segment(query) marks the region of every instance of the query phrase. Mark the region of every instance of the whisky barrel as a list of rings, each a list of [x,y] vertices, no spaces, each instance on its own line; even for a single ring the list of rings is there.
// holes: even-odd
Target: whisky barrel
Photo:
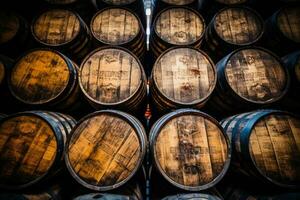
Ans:
[[[15,98],[27,105],[36,106],[48,106],[59,109],[64,109],[69,108],[76,103],[79,92],[77,88],[78,88],[77,68],[71,60],[57,51],[48,49],[35,49],[26,53],[17,60],[11,71],[11,73],[8,79],[10,91]]]
[[[299,146],[300,136],[300,119],[292,114],[287,112],[272,110],[262,110],[260,111],[247,113],[240,117],[236,117],[231,121],[229,126],[223,128],[232,140],[233,146],[237,156],[237,161],[244,173],[268,183],[282,187],[289,188],[295,188],[300,186],[300,150]]]
[[[111,200],[115,199],[120,200],[140,200],[131,196],[115,194],[103,193],[92,193],[90,194],[82,195],[75,198],[72,200],[92,200],[90,199],[97,200]]]
[[[293,51],[299,50],[300,46],[300,6],[295,5],[291,6],[286,6],[282,8],[273,14],[266,22],[266,30],[265,37],[266,46],[273,50],[277,53],[281,55],[285,55]]]
[[[0,84],[1,96],[3,95],[3,91],[2,90],[4,86],[5,84],[6,86],[6,80],[7,76],[9,73],[9,72],[13,65],[13,60],[3,55],[0,55]]]
[[[73,130],[72,135],[65,151],[65,159],[68,170],[77,182],[90,189],[101,191],[110,190],[121,186],[130,180],[139,168],[140,167],[146,151],[146,137],[144,128],[137,119],[130,115],[120,111],[110,110],[106,110],[93,113],[85,117],[79,121],[77,126]]]
[[[153,28],[151,36],[150,46],[154,56],[157,57],[161,54],[167,49],[173,46],[183,46],[188,45],[199,49],[205,30],[205,22],[202,16],[196,11],[190,8],[186,7],[171,7],[165,9],[158,13],[154,21]]]
[[[236,6],[232,7],[227,7],[217,12],[209,24],[205,34],[205,43],[204,45],[205,49],[216,57],[217,60],[223,56],[238,48],[255,44],[262,37],[264,30],[264,21],[257,12],[247,7]]]
[[[287,95],[285,95],[283,99],[282,104],[283,107],[292,111],[300,111],[300,104],[299,106],[300,99],[299,95],[300,87],[300,51],[299,51],[289,54],[282,58],[283,62],[289,73],[289,74],[291,81],[290,87],[287,93]]]
[[[64,125],[64,123],[58,118],[47,112],[35,111],[29,111],[11,115],[0,120],[0,187],[6,189],[19,189],[28,187],[38,183],[50,177],[57,172],[60,167],[67,138],[67,135],[71,132]]]
[[[140,14],[142,14],[142,10],[144,9],[144,4],[143,0],[95,0],[96,4],[98,7],[98,9],[101,9],[107,7],[114,6],[118,6],[125,7],[131,10]]]
[[[149,137],[150,147],[154,162],[158,170],[166,180],[175,186],[185,190],[196,191],[207,189],[212,187],[222,179],[229,167],[231,150],[230,149],[229,141],[222,128],[217,121],[208,115],[197,110],[189,109],[180,109],[165,115],[158,120],[151,128]]]
[[[210,103],[216,109],[221,112],[230,112],[238,110],[236,109],[244,110],[272,104],[279,101],[286,93],[289,87],[290,80],[287,71],[278,57],[268,50],[258,47],[244,47],[232,52],[217,63],[218,79],[216,87]]]
[[[146,76],[142,66],[139,60],[135,55],[123,48],[115,46],[106,46],[108,47],[99,48],[90,53],[84,60],[81,65],[79,72],[79,81],[80,87],[83,93],[92,106],[96,108],[117,108],[117,109],[134,111],[138,110],[144,102],[146,96],[147,88],[146,84],[147,84]]]
[[[159,112],[182,107],[190,107],[201,108],[209,98],[215,87],[217,78],[216,70],[214,64],[208,56],[203,51],[189,47],[176,47],[167,50],[158,58],[154,64],[150,80],[150,88],[152,101]]]
[[[214,0],[216,3],[221,4],[226,6],[230,6],[237,5],[246,4],[253,1],[254,0]]]
[[[218,197],[213,195],[197,193],[192,193],[190,194],[176,194],[178,195],[164,197],[162,200],[222,200]]]
[[[82,0],[44,0],[45,2],[55,5],[68,5],[76,3]]]
[[[74,58],[81,59],[87,54],[90,47],[91,35],[88,27],[78,14],[72,11],[63,9],[51,9],[42,13],[34,19],[31,26],[31,30],[32,34],[35,39],[41,46],[48,47],[58,50]]]
[[[0,13],[0,29],[1,27],[0,36],[0,52],[6,55],[9,55],[14,57],[21,51],[22,51],[25,45],[28,35],[28,23],[23,17],[16,13],[12,11],[8,10],[2,10],[1,8]]]
[[[136,55],[142,59],[144,53],[146,49],[145,34],[143,27],[138,16],[129,10],[125,8],[110,7],[102,10],[95,14],[91,22],[90,28],[93,35],[99,45],[113,45],[122,46],[130,50]]]

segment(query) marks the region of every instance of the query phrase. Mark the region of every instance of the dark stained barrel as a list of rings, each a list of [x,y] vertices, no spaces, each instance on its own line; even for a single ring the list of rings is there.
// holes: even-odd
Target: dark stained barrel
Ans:
[[[164,52],[156,61],[154,65],[150,80],[150,85],[151,97],[154,104],[158,111],[165,111],[182,107],[190,107],[201,108],[209,98],[215,87],[217,78],[216,75],[216,70],[214,64],[208,56],[203,52],[194,48],[186,47],[175,47]]]
[[[192,191],[198,191],[210,188],[219,182],[225,174],[229,166],[231,152],[228,139],[222,128],[217,121],[208,115],[197,110],[189,109],[180,109],[165,115],[158,120],[152,127],[149,135],[151,153],[153,157],[153,161],[156,167],[165,179],[173,185],[182,189]]]
[[[109,7],[100,11],[94,15],[90,25],[91,31],[99,46],[108,45],[113,45],[122,46],[128,49],[140,58],[142,58],[145,52],[146,48],[145,36],[145,32],[138,16],[129,10],[124,8]]]
[[[7,82],[6,80],[8,74],[9,74],[11,67],[12,69],[13,64],[13,60],[3,55],[0,55],[0,84],[1,96],[3,95],[3,91],[1,91],[5,88],[2,88],[7,86],[6,82]]]
[[[44,0],[44,1],[54,5],[68,5],[76,3],[82,0]]]
[[[204,34],[206,25],[202,16],[196,11],[190,8],[184,7],[170,7],[159,12],[154,20],[151,37],[150,46],[154,56],[157,57],[161,54],[167,49],[173,46],[184,46],[188,45],[197,48],[199,48]]]
[[[19,189],[28,187],[38,183],[48,178],[56,173],[60,167],[67,138],[71,130],[65,125],[65,121],[55,115],[59,115],[51,112],[33,111],[29,111],[11,115],[0,120],[0,187],[7,189]]]
[[[32,34],[36,41],[41,45],[45,47],[51,47],[77,59],[83,58],[87,54],[90,47],[91,34],[87,26],[77,13],[69,10],[61,9],[52,9],[42,13],[34,19],[31,28]]]
[[[228,6],[239,5],[248,3],[254,0],[213,0],[216,2],[223,5]]]
[[[283,56],[293,51],[299,50],[300,46],[300,5],[293,5],[287,6],[282,8],[273,14],[266,22],[266,30],[265,37],[266,46],[274,51],[278,54]]]
[[[298,188],[300,185],[300,135],[300,119],[292,114],[287,112],[272,110],[259,110],[261,111],[247,113],[234,117],[227,126],[223,126],[229,138],[231,138],[233,148],[236,153],[235,161],[238,165],[240,170],[252,177],[256,177],[258,180],[262,180],[267,183],[286,188]]]
[[[210,104],[214,109],[223,113],[226,112],[235,112],[238,110],[247,110],[258,107],[265,106],[278,102],[286,93],[289,87],[289,77],[287,72],[280,59],[268,50],[258,47],[247,47],[236,50],[225,57],[217,63],[218,79],[216,89],[212,97]]]
[[[35,49],[26,53],[17,60],[8,78],[9,84],[9,88],[13,96],[21,102],[27,105],[34,106],[38,106],[51,107],[57,109],[66,109],[76,105],[79,92],[78,89],[78,74],[76,65],[69,59],[57,51],[48,49]]]
[[[123,110],[135,111],[142,107],[146,96],[147,88],[146,84],[147,84],[146,76],[142,66],[138,58],[126,49],[119,47],[108,46],[108,47],[99,48],[90,53],[84,60],[81,65],[79,73],[79,79],[80,87],[85,96],[93,107],[98,108],[115,108]]]
[[[190,194],[176,194],[178,195],[164,197],[162,200],[222,200],[219,197],[207,194],[196,193],[192,193]]]
[[[68,170],[75,179],[82,185],[90,189],[101,191],[110,190],[119,187],[132,178],[141,165],[146,149],[146,136],[144,128],[138,120],[132,116],[120,111],[106,110],[96,112],[89,115],[80,120],[74,130],[65,152],[65,158]]]
[[[205,41],[204,48],[207,49],[210,54],[214,55],[216,60],[236,49],[245,46],[253,45],[261,38],[264,31],[264,22],[258,13],[251,9],[247,7],[239,7],[235,6],[233,7],[227,7],[223,9],[216,13],[214,17],[209,24],[205,34]]]
[[[134,198],[130,196],[114,194],[104,193],[92,193],[90,194],[82,195],[75,198],[72,200],[92,200],[90,199],[97,200],[111,200],[115,199],[120,200],[133,200],[131,199],[135,200]]]

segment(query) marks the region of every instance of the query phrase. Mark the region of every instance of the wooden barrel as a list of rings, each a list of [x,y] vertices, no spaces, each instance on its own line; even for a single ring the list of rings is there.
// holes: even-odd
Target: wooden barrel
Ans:
[[[294,188],[300,186],[300,150],[299,146],[300,136],[300,119],[292,114],[287,112],[271,110],[261,110],[259,111],[242,114],[242,116],[238,115],[226,126],[223,126],[227,134],[231,139],[236,156],[237,166],[239,166],[242,171],[252,177],[255,177],[264,181],[281,187]]]
[[[190,194],[176,194],[178,195],[164,197],[162,200],[222,200],[219,197],[207,194],[196,193],[192,193]]]
[[[222,128],[217,121],[208,115],[197,110],[189,109],[180,109],[165,115],[158,120],[151,128],[149,137],[151,150],[154,162],[157,168],[164,178],[172,184],[184,190],[197,191],[207,189],[214,186],[216,184],[223,178],[229,166],[231,150],[230,149],[229,141]]]
[[[3,55],[0,55],[0,90],[2,90],[4,86],[5,84],[6,86],[6,80],[7,76],[9,73],[9,72],[13,65],[13,60]],[[1,96],[3,95],[3,91],[1,91]]]
[[[142,14],[144,9],[144,4],[143,0],[95,0],[97,7],[98,5],[98,9],[99,9],[112,6],[119,6],[128,8],[133,11],[137,13]]]
[[[90,194],[82,195],[75,198],[72,200],[89,200],[93,199],[94,200],[111,200],[115,199],[120,200],[138,200],[133,197],[124,195],[113,194],[105,193],[92,193]]]
[[[44,0],[45,2],[55,5],[68,5],[76,3],[82,0]]]
[[[288,94],[284,96],[282,103],[283,107],[292,111],[300,111],[300,104],[299,106],[300,99],[299,95],[300,87],[300,51],[299,51],[289,54],[282,58],[283,62],[289,73],[289,74],[291,81],[290,87],[287,93]]]
[[[82,185],[90,189],[101,191],[109,190],[120,187],[122,185],[132,178],[141,165],[146,149],[146,136],[144,128],[137,119],[130,115],[120,111],[108,110],[95,112],[89,115],[80,120],[74,130],[65,152],[65,158],[67,167],[72,176]]]
[[[72,61],[57,51],[48,49],[35,49],[26,53],[18,59],[11,71],[9,78],[9,89],[14,97],[25,104],[33,106],[49,106],[58,109],[65,109],[75,105],[79,94],[78,87],[77,68]]]
[[[94,15],[90,25],[91,31],[98,44],[102,46],[105,45],[112,45],[123,46],[131,51],[141,59],[146,50],[145,33],[143,27],[138,16],[129,10],[124,8],[110,7],[100,11]]]
[[[264,31],[264,21],[257,12],[251,9],[246,7],[241,7],[235,6],[233,7],[227,7],[217,12],[209,24],[205,34],[205,41],[204,48],[211,54],[215,56],[216,60],[236,49],[240,47],[252,45],[254,44],[261,38]]]
[[[151,49],[155,57],[158,57],[164,51],[169,48],[173,46],[183,46],[188,45],[199,49],[205,30],[205,23],[203,17],[196,11],[190,8],[184,7],[170,7],[159,12],[154,20],[153,27],[150,44]]]
[[[167,50],[158,58],[154,64],[150,80],[150,85],[151,97],[154,104],[159,112],[183,107],[190,107],[201,108],[209,98],[215,87],[217,78],[216,71],[214,64],[208,56],[203,51],[188,47],[176,47]]]
[[[221,4],[226,6],[230,6],[237,5],[246,4],[254,0],[214,0],[216,3]]]
[[[2,10],[1,8],[0,13],[0,25],[1,29],[0,34],[0,52],[6,55],[14,56],[15,57],[19,52],[23,50],[28,36],[28,24],[26,20],[15,12],[7,10]]]
[[[67,137],[71,130],[66,127],[64,121],[57,117],[55,113],[38,111],[28,111],[11,115],[0,120],[0,172],[0,187],[7,189],[18,189],[25,188],[44,180],[55,174],[60,167]]]
[[[231,112],[239,110],[245,110],[262,106],[266,106],[279,101],[286,93],[289,87],[289,77],[287,71],[282,64],[280,59],[272,53],[265,49],[258,47],[244,47],[229,54],[217,63],[218,79],[216,87],[210,103],[214,108],[216,110],[222,112]]]
[[[91,35],[88,27],[78,14],[72,11],[67,10],[63,9],[52,9],[42,13],[35,18],[31,26],[31,31],[33,36],[37,42],[41,45],[45,47],[50,47],[60,51],[64,53],[73,58],[81,59],[87,54],[90,47]]]
[[[299,50],[300,46],[300,5],[293,5],[291,6],[286,6],[282,8],[273,14],[266,22],[266,28],[265,39],[266,45],[277,53],[281,55],[285,55],[293,51]]]
[[[79,73],[79,81],[80,87],[85,96],[93,107],[98,108],[115,108],[123,110],[136,111],[141,107],[145,99],[147,91],[147,82],[145,73],[141,64],[137,57],[125,49],[120,47],[107,46],[102,48],[97,49],[90,53],[84,60],[81,65]]]

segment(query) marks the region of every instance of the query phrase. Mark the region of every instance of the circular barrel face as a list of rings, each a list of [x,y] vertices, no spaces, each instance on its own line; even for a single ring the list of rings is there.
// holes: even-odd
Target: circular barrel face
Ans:
[[[280,62],[274,56],[267,52],[263,50],[257,49],[243,49],[237,51],[231,56],[227,62],[225,70],[225,75],[228,83],[232,90],[241,97],[251,102],[258,103],[264,103],[273,102],[277,100],[283,96],[286,90],[287,86],[287,76],[286,72]]]
[[[214,65],[210,59],[206,55],[199,51],[195,49],[189,48],[175,48],[164,53],[155,63],[152,75],[156,86],[161,93],[169,99],[175,102],[183,104],[193,104],[201,102],[207,98],[210,95],[214,88],[216,83],[216,74]]]
[[[43,13],[39,16],[35,20],[32,25],[32,31],[34,36],[38,41],[47,45],[59,46],[67,43],[75,39],[75,37],[79,34],[80,28],[80,22],[77,16],[73,12],[66,10],[54,9]]]
[[[73,3],[79,0],[44,0],[47,2],[53,4],[64,5]]]
[[[0,10],[0,32],[0,45],[5,43],[8,42],[15,37],[20,27],[20,21],[19,19],[14,13],[6,11]]]
[[[120,6],[126,5],[136,2],[134,1],[139,1],[137,0],[101,0],[107,4],[111,5]]]
[[[0,61],[0,86],[4,80],[5,74],[5,68],[4,64]]]
[[[205,30],[205,24],[203,18],[192,10],[184,8],[173,8],[165,10],[159,14],[155,21],[155,31],[158,36],[164,41],[174,45],[187,45],[192,44],[201,39],[203,34]]]
[[[284,36],[293,41],[297,43],[300,43],[300,7],[296,7],[298,6],[294,7],[288,7],[284,8],[278,13],[277,18],[277,23],[280,30]]]
[[[33,115],[20,115],[3,119],[0,123],[0,150],[1,154],[0,161],[0,185],[5,186],[16,186],[25,185],[38,179],[46,174],[52,165],[56,157],[57,147],[58,146],[56,138],[52,128],[44,119]]]
[[[300,120],[291,116],[283,114],[271,114],[259,120],[254,126],[249,139],[249,149],[251,157],[259,171],[266,177],[280,184],[293,185],[300,185]]]
[[[67,164],[72,174],[79,182],[88,187],[93,187],[94,189],[101,190],[111,189],[119,186],[127,181],[135,172],[139,166],[142,158],[142,149],[139,136],[136,129],[123,117],[109,112],[103,112],[101,113],[93,114],[92,116],[85,119],[80,123],[74,131],[69,143],[66,156],[69,164]]]
[[[223,4],[229,5],[233,5],[245,3],[249,0],[214,0],[217,2]]]
[[[228,159],[229,152],[226,138],[220,127],[215,124],[215,122],[201,115],[192,113],[184,113],[167,120],[160,128],[159,132],[157,134],[153,145],[155,162],[162,173],[170,182],[179,187],[187,189],[197,189],[213,183],[223,172]]]
[[[93,52],[84,60],[80,69],[79,80],[81,89],[86,96],[92,101],[99,104],[113,104],[120,103],[132,97],[140,87],[142,83],[142,73],[140,64],[136,58],[130,53],[124,50],[117,48],[103,48],[105,49],[100,49]]]
[[[28,53],[20,59],[15,65],[12,70],[10,78],[10,89],[14,96],[20,100],[26,103],[31,104],[41,104],[46,103],[54,99],[64,91],[68,84],[70,76],[70,72],[66,61],[61,55],[53,51],[47,50],[35,50]]]
[[[237,45],[243,45],[250,44],[255,42],[259,39],[263,32],[264,27],[262,19],[253,11],[249,9],[245,8],[237,7],[232,8],[227,8],[223,10],[216,14],[214,21],[214,28],[219,37],[226,42]]]
[[[92,20],[91,27],[92,32],[95,38],[100,41],[106,44],[114,45],[118,45],[130,42],[137,36],[140,31],[139,21],[137,17],[132,13],[126,9],[116,8],[110,8],[99,12]]]
[[[171,5],[187,5],[192,3],[196,0],[161,0],[164,2]]]
[[[168,196],[163,198],[162,200],[221,200],[217,197],[212,195],[197,193],[193,193],[189,194],[178,194],[174,196]]]

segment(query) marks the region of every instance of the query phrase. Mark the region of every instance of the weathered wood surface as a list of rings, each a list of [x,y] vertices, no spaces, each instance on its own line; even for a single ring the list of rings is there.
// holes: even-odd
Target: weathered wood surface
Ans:
[[[189,48],[176,48],[165,53],[157,60],[154,66],[152,76],[155,86],[159,91],[161,93],[170,100],[185,104],[194,104],[207,98],[207,97],[213,90],[215,86],[216,80],[216,73],[214,65],[208,56],[199,51],[195,49]]]
[[[97,50],[91,54],[82,64],[80,71],[79,78],[81,87],[86,96],[93,101],[95,101],[104,104],[119,103],[131,97],[139,88],[143,82],[143,75],[140,64],[134,56],[128,52],[122,49],[114,48],[106,48]]]
[[[286,37],[292,41],[297,42],[295,43],[300,43],[300,7],[298,6],[295,7],[288,7],[283,9],[278,13],[277,18],[277,25],[282,34]]]
[[[64,44],[69,42],[73,40],[79,34],[80,28],[80,22],[77,16],[73,12],[66,10],[58,9],[54,9],[43,13],[39,16],[35,20],[32,27],[33,34],[37,40],[48,45],[53,45],[55,46]]]
[[[12,70],[10,78],[10,88],[15,97],[24,102],[32,104],[40,104],[48,102],[54,99],[65,90],[69,81],[70,77],[70,71],[67,64],[66,60],[59,54],[53,51],[47,50],[35,50],[28,53],[19,60],[15,65]]]
[[[167,42],[174,45],[185,45],[192,44],[196,42],[201,39],[203,34],[205,30],[205,24],[203,18],[198,14],[196,12],[186,8],[171,8],[165,10],[158,15],[154,23],[155,31],[158,37]]]
[[[217,197],[212,195],[206,194],[196,193],[192,193],[190,194],[176,194],[178,195],[164,197],[162,200],[219,200],[221,199]]]
[[[4,44],[8,42],[13,39],[16,35],[21,25],[20,26],[20,21],[18,17],[13,13],[8,11],[5,11],[1,10],[0,15],[0,45]]]
[[[134,200],[136,199],[131,196],[128,196],[115,194],[103,193],[92,193],[90,194],[82,195],[75,198],[72,200],[89,200],[93,199],[94,200],[114,200],[112,199],[119,200],[130,200],[134,199]]]
[[[282,95],[286,89],[287,80],[287,76],[285,71],[283,67],[279,61],[272,55],[265,51],[257,49],[245,49],[238,51],[230,57],[226,65],[225,72],[227,82],[234,91],[237,94],[243,98],[245,98],[250,101],[261,103],[275,100],[282,96]]]
[[[263,32],[263,22],[259,16],[256,13],[249,9],[237,7],[227,8],[221,11],[215,16],[214,21],[214,26],[215,30],[219,37],[220,37],[227,42],[234,44],[241,45],[255,42],[259,38]]]
[[[120,8],[110,8],[99,12],[93,19],[91,23],[91,30],[96,39],[106,44],[114,45],[118,45],[130,42],[139,34],[140,30],[140,24],[138,18],[132,13],[128,10]]]

